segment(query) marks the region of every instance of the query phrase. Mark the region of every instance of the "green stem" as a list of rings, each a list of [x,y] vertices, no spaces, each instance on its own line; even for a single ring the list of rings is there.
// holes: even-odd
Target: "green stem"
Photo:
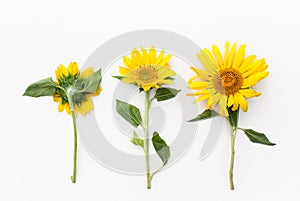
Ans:
[[[149,95],[149,91],[145,92],[145,121],[144,125],[145,141],[145,153],[146,169],[147,187],[149,189],[151,189],[151,179],[150,172],[149,155],[149,131],[148,126],[149,122],[149,112],[150,104]]]
[[[72,174],[71,179],[72,183],[76,183],[76,179],[77,163],[77,131],[76,118],[74,110],[74,105],[72,97],[72,94],[69,94],[68,97],[68,99],[72,116],[73,123],[74,137],[74,144],[73,161],[73,176]]]
[[[233,190],[234,190],[233,173],[234,164],[235,154],[235,145],[236,133],[237,129],[231,125],[230,126],[230,131],[231,147],[231,152],[230,169],[229,173],[230,183],[230,189]]]

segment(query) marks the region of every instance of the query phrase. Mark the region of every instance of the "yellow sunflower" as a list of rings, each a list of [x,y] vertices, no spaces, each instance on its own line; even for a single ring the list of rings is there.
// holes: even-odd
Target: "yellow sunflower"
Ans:
[[[198,91],[193,94],[187,94],[197,96],[196,102],[208,99],[207,106],[208,109],[212,109],[213,106],[219,103],[220,114],[228,116],[228,112],[227,109],[231,107],[232,111],[236,111],[240,107],[245,113],[248,109],[248,106],[246,98],[253,98],[262,94],[252,89],[258,82],[268,76],[269,72],[266,71],[268,67],[264,58],[257,60],[255,55],[252,55],[245,57],[245,51],[246,45],[244,44],[237,48],[237,44],[235,42],[231,48],[229,42],[226,42],[224,55],[222,55],[219,49],[216,45],[212,45],[212,52],[207,49],[201,50],[197,56],[205,68],[204,70],[193,67],[190,68],[197,74],[188,81],[189,88]]]
[[[58,88],[53,96],[54,101],[59,103],[58,106],[58,111],[61,112],[65,110],[69,114],[71,114],[70,107],[67,95],[62,89],[70,89],[68,88],[74,86],[77,81],[88,77],[94,73],[94,71],[92,67],[88,68],[82,72],[78,71],[78,66],[76,62],[71,62],[67,68],[63,65],[61,63],[55,72],[57,81],[56,84],[60,86],[62,88]],[[87,113],[95,108],[94,107],[91,97],[99,95],[102,89],[103,88],[99,87],[98,88],[95,93],[78,93],[74,92],[73,97],[74,105],[74,109],[75,115],[77,115],[79,111],[82,115],[88,114]]]
[[[164,50],[161,51],[157,57],[157,53],[154,47],[151,47],[148,53],[143,47],[140,52],[136,49],[133,49],[129,58],[126,56],[123,57],[123,62],[126,67],[120,66],[119,71],[122,76],[121,80],[126,83],[134,84],[143,89],[145,92],[150,90],[152,87],[159,88],[163,84],[171,84],[172,80],[170,77],[175,75],[175,72],[171,70],[168,63],[173,55],[164,55]]]

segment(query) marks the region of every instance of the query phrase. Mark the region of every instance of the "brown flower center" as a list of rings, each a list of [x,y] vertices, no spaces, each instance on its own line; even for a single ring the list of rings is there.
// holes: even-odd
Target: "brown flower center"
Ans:
[[[213,78],[213,83],[216,90],[220,93],[227,96],[235,93],[240,90],[241,87],[243,83],[243,79],[241,73],[236,70],[232,68],[227,68],[225,69],[221,69],[217,75]]]
[[[140,80],[145,83],[151,83],[156,80],[158,79],[158,71],[155,67],[155,66],[149,64],[147,65],[143,65],[139,67],[138,67],[136,72],[139,80]]]

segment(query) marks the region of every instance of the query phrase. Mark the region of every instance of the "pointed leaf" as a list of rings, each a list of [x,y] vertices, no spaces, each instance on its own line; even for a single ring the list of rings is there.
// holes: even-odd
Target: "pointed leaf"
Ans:
[[[137,127],[140,125],[142,125],[142,120],[141,116],[140,111],[137,107],[122,101],[118,100],[115,101],[117,101],[116,108],[117,112],[126,120],[135,127]]]
[[[155,97],[157,100],[158,101],[162,101],[170,99],[175,97],[175,96],[181,91],[176,89],[170,88],[158,88],[156,91]]]
[[[214,117],[219,116],[219,114],[213,110],[208,109],[206,110],[193,119],[192,119],[187,122],[193,122],[201,120],[209,119]]]
[[[101,73],[101,69],[99,69],[99,70],[95,72],[91,75],[85,79],[84,78],[83,85],[83,89],[80,91],[84,92],[89,93],[94,93],[98,88],[101,82],[102,78]]]
[[[43,79],[34,83],[29,86],[28,87],[23,95],[24,96],[36,97],[45,96],[51,96],[55,93],[56,89],[56,85],[53,81],[51,77],[48,78],[44,79]]]
[[[244,132],[250,140],[251,141],[255,143],[264,144],[264,145],[268,145],[272,146],[277,144],[270,142],[266,136],[265,135],[265,134],[255,131],[251,129],[245,129],[239,128],[244,131]]]
[[[170,148],[166,143],[160,136],[158,132],[155,131],[152,138],[152,143],[155,149],[157,154],[158,154],[162,161],[164,165],[165,165],[170,157]]]
[[[143,140],[140,138],[139,137],[134,130],[133,135],[133,136],[130,141],[134,144],[143,148],[144,150],[144,140]]]

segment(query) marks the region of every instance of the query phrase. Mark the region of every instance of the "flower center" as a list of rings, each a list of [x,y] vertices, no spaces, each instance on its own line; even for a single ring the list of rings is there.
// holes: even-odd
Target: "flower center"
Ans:
[[[149,64],[147,65],[143,65],[139,67],[138,66],[137,72],[136,72],[139,79],[143,82],[147,83],[151,83],[157,79],[158,79],[158,71],[155,67],[155,66]]]
[[[243,79],[241,73],[236,70],[232,68],[227,68],[219,71],[219,75],[218,73],[213,79],[214,86],[215,88],[219,93],[227,95],[227,96],[235,93],[240,90],[241,87],[243,83]]]

